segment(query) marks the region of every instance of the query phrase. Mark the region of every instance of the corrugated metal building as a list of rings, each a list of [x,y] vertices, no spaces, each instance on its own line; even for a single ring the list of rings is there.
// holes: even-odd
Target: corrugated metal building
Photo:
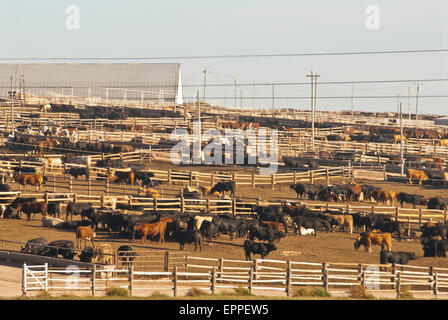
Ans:
[[[25,93],[47,97],[70,96],[76,97],[132,100],[136,100],[156,103],[160,101],[183,104],[180,64],[176,63],[33,63],[27,64],[5,63],[0,65],[0,95],[5,98],[11,89],[11,78],[14,87],[18,88],[23,84]]]
[[[448,125],[448,116],[444,117],[443,117],[435,119],[434,122],[435,125]]]

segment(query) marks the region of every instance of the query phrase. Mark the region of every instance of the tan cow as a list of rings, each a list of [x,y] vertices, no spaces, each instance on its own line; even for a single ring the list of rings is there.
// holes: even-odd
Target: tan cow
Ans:
[[[370,232],[362,232],[357,238],[354,243],[354,249],[357,251],[362,244],[365,248],[365,251],[371,252],[372,245],[377,245],[381,246],[381,251],[385,248],[390,251],[392,248],[392,238],[390,233]]]

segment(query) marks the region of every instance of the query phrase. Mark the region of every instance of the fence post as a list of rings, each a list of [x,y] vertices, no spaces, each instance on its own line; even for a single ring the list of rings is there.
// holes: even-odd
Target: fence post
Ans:
[[[252,294],[253,278],[253,268],[254,267],[250,268],[249,273],[248,286],[249,294]]]
[[[236,213],[236,203],[235,199],[230,200],[232,201],[231,206],[232,204],[232,213],[235,217]]]
[[[45,292],[48,292],[48,263],[46,263],[44,264],[45,268],[44,266],[45,270]]]
[[[71,176],[70,175],[69,186],[69,192],[72,193],[73,193],[73,179],[72,181],[73,177]]]
[[[271,177],[271,187],[273,191],[275,188],[275,174],[272,174]]]
[[[224,260],[221,256],[221,258],[219,258],[219,279],[222,280],[224,268]]]
[[[399,212],[399,207],[396,207],[395,210],[395,222],[398,222]]]
[[[174,297],[177,297],[177,266],[174,266],[173,275],[173,293]]]
[[[286,289],[286,295],[289,297],[291,294],[290,288],[291,284],[291,262],[289,259],[287,263],[286,278],[286,286],[285,291]]]
[[[322,269],[323,276],[322,277],[324,290],[327,292],[328,290],[328,274],[327,263],[325,262],[323,262],[322,265],[323,268]]]
[[[93,267],[91,271],[92,272],[91,279],[92,286],[91,288],[92,296],[95,296],[96,286],[96,264],[93,264]]]
[[[328,186],[330,184],[329,181],[329,170],[327,167],[325,172],[326,174],[326,185]]]
[[[26,276],[27,272],[27,267],[26,263],[23,264],[22,275],[22,296],[26,296],[27,286]]]
[[[433,293],[435,297],[437,297],[438,291],[438,278],[437,273],[434,273],[433,278]]]
[[[401,284],[401,273],[399,270],[397,273],[397,281],[396,286],[397,286],[396,290],[397,296],[397,300],[400,296]]]
[[[215,267],[213,267],[211,273],[211,293],[214,294],[215,294],[216,278],[216,274]]]
[[[134,274],[134,266],[131,264],[129,267],[129,292],[130,296],[133,296],[133,290]]]
[[[419,227],[423,226],[422,225],[422,210],[423,209],[419,208]]]
[[[313,170],[310,170],[309,177],[311,185],[312,184],[314,184],[314,175]]]
[[[169,272],[169,251],[165,251],[164,264],[164,272]]]
[[[169,169],[168,172],[168,185],[171,185],[171,171],[173,170]]]

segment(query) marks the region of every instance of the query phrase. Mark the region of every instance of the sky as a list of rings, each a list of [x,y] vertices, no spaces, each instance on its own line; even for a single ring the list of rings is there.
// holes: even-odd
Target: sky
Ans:
[[[183,57],[217,55],[240,55],[384,51],[436,49],[448,49],[448,1],[444,0],[322,0],[318,1],[282,0],[273,1],[223,0],[163,0],[94,1],[80,0],[1,0],[0,5],[0,33],[2,41],[0,58],[9,58],[11,63],[21,58],[61,58],[71,61],[77,58],[94,58],[96,63],[102,58]],[[207,76],[206,99],[211,103],[234,107],[234,77],[237,76],[237,84],[250,84],[237,86],[237,108],[242,103],[244,108],[272,108],[272,83],[308,83],[304,85],[274,85],[274,109],[287,107],[305,110],[310,109],[310,80],[307,76],[312,71],[319,74],[317,90],[317,109],[329,111],[351,110],[353,88],[354,95],[354,109],[362,111],[396,111],[398,102],[402,102],[404,111],[415,109],[416,81],[398,83],[318,85],[322,82],[378,80],[411,80],[448,79],[448,52],[429,53],[323,56],[305,56],[240,58],[164,59],[139,60],[143,62],[177,62],[181,64],[182,80],[187,101],[192,100],[197,91],[203,96],[204,68],[208,70]],[[418,106],[419,112],[448,115],[448,97],[424,97],[448,95],[448,81],[422,82]],[[79,28],[68,28],[66,23],[73,12],[66,13],[67,7],[73,5],[79,9]],[[362,98],[362,96],[388,96],[389,98]],[[228,84],[228,86],[212,86],[218,84]]]

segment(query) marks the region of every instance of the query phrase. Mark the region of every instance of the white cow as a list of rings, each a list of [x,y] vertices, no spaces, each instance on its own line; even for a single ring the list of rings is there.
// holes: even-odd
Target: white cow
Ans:
[[[196,230],[200,230],[201,226],[203,221],[207,221],[212,222],[213,218],[214,217],[195,216],[194,219],[194,227]]]
[[[313,235],[315,232],[316,231],[312,228],[307,229],[303,227],[300,227],[300,234],[303,235]]]
[[[64,221],[64,220],[57,218],[46,216],[45,215],[42,219],[42,225],[45,227],[55,227],[60,224],[65,222]]]

